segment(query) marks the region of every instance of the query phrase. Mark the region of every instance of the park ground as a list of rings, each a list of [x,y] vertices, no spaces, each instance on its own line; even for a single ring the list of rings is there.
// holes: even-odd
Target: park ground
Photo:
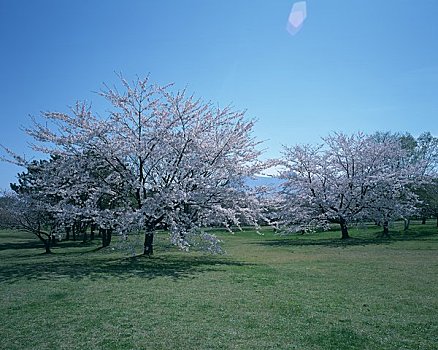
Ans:
[[[397,225],[392,228],[390,239],[376,238],[380,228],[366,227],[351,229],[352,239],[345,242],[339,239],[340,233],[336,231],[305,235],[280,236],[267,229],[260,235],[252,231],[237,232],[233,235],[217,232],[224,241],[225,255],[212,255],[196,252],[184,253],[169,245],[166,233],[160,233],[156,240],[156,254],[151,258],[133,257],[115,241],[114,248],[98,249],[99,243],[59,242],[50,255],[45,255],[41,244],[32,235],[13,231],[0,231],[0,349],[291,349],[407,349],[438,349],[438,230],[434,224],[424,225],[414,222],[406,233]]]

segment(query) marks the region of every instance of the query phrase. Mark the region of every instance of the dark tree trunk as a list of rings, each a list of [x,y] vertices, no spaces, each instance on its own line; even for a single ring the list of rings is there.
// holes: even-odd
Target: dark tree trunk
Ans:
[[[426,217],[423,217],[422,220],[421,224],[425,225],[426,223]]]
[[[98,224],[92,223],[90,226],[90,240],[94,240],[95,236],[95,232],[97,225]]]
[[[44,247],[46,250],[46,254],[51,254],[52,252],[50,249],[50,243],[48,241],[44,241]]]
[[[45,252],[47,254],[51,254],[50,244],[50,240],[46,239],[42,239],[41,237],[41,241],[42,240],[44,244]]]
[[[79,222],[78,225],[78,229],[82,235],[82,240],[84,244],[88,239],[87,228],[88,230],[88,223],[84,222]]]
[[[106,247],[110,244],[108,244],[107,235],[108,230],[106,229],[102,229],[101,233],[102,241],[102,247]]]
[[[349,239],[350,237],[348,233],[348,229],[346,220],[342,217],[341,216],[339,222],[341,229],[341,239]]]
[[[149,256],[153,255],[153,245],[154,231],[150,229],[149,229],[145,232],[144,249],[144,255]]]
[[[112,229],[101,229],[102,243],[102,247],[106,247],[110,245],[112,236]]]
[[[36,231],[32,231],[32,233],[36,235],[43,243],[45,248],[45,252],[46,254],[50,254],[51,253],[50,246],[50,235],[47,236],[47,239],[43,237],[46,235],[41,231],[41,224],[42,223],[38,222]]]
[[[388,238],[389,236],[389,225],[388,221],[384,221],[383,224],[383,233],[382,237],[384,237]]]
[[[68,226],[64,229],[66,229],[66,236],[65,240],[70,240],[70,236],[71,228],[72,227]]]
[[[404,231],[407,231],[409,229],[410,223],[410,219],[408,218],[409,219],[404,219]]]
[[[438,214],[436,217],[436,225],[438,228]]]
[[[84,243],[87,241],[87,237],[88,239],[86,228],[83,233],[83,241]]]
[[[102,228],[100,229],[99,230],[102,240],[102,247],[106,247],[107,246],[106,233],[107,230]]]

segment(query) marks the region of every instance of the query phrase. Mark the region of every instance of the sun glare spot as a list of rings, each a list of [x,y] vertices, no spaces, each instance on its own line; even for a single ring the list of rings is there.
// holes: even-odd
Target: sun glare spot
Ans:
[[[306,2],[304,1],[300,1],[293,4],[288,20],[286,29],[290,33],[288,34],[295,35],[301,29],[305,20],[307,16],[307,9]]]

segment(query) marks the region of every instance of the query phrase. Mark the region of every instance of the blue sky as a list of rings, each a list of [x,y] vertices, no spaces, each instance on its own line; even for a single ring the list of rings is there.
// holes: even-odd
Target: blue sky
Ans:
[[[45,0],[0,0],[0,119],[0,143],[30,157],[34,156],[26,144],[29,140],[19,128],[30,123],[29,117],[45,110],[64,111],[77,100],[90,100],[97,111],[102,107],[100,98],[93,92],[101,88],[103,82],[116,83],[115,70],[129,79],[150,73],[153,81],[159,83],[174,82],[177,88],[186,87],[196,95],[224,106],[231,103],[238,109],[247,109],[247,116],[259,119],[254,134],[265,141],[266,157],[279,157],[282,144],[314,143],[332,131],[354,132],[359,130],[369,132],[378,131],[409,132],[416,135],[426,130],[438,135],[438,1],[376,0],[307,0],[307,19],[299,32],[292,37],[286,30],[287,20],[294,1],[278,0],[175,0],[125,1]],[[20,168],[0,162],[0,188],[7,188]]]

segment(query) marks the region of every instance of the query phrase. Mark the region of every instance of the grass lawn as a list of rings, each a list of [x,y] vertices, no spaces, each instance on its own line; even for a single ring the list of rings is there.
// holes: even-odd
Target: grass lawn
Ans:
[[[340,232],[328,232],[302,236],[276,236],[270,230],[261,235],[248,231],[231,235],[219,233],[225,240],[226,255],[216,256],[178,251],[167,243],[165,233],[156,238],[156,255],[152,258],[131,258],[116,250],[95,250],[99,242],[82,246],[79,242],[62,242],[53,249],[54,254],[44,256],[42,247],[33,236],[10,231],[0,231],[0,349],[304,349],[438,349],[438,229],[432,225],[414,224],[406,234],[394,227],[390,239],[375,239],[377,228],[351,229],[353,239],[346,242],[339,241]]]

